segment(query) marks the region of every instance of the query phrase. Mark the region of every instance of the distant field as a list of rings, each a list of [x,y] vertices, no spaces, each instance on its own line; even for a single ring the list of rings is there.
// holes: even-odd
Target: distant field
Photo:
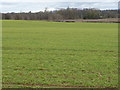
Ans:
[[[118,70],[117,72],[118,64],[118,57],[117,53],[118,49],[118,32],[116,23],[74,23],[56,22],[34,21],[14,21],[3,21],[3,71],[3,87],[6,88],[12,87],[10,88],[30,87],[34,88],[35,87],[72,87],[90,87],[88,86],[95,87],[117,87],[118,77]]]
[[[117,18],[109,18],[105,19],[77,19],[73,20],[75,19],[71,20],[61,20],[58,22],[62,21],[60,22],[84,22],[97,23],[120,23],[119,19]]]

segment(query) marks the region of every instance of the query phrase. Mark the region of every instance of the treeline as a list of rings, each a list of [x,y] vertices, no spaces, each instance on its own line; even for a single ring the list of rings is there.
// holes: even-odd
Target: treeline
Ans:
[[[47,8],[45,11],[35,12],[37,13],[32,13],[31,11],[27,13],[23,12],[19,13],[2,13],[2,19],[6,19],[17,20],[50,20],[55,21],[69,19],[98,19],[113,18],[118,18],[118,10],[106,10],[92,9],[94,8],[90,9],[83,9],[71,8],[68,7],[67,9],[64,9],[52,11],[48,11]]]

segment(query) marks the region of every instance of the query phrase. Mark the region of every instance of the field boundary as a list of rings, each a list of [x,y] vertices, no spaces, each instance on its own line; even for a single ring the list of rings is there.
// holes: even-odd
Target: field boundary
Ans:
[[[2,83],[2,85],[15,85],[28,86],[34,86],[47,87],[52,87],[65,88],[95,88],[93,89],[98,88],[99,88],[103,89],[101,88],[106,89],[106,88],[109,89],[117,89],[117,87],[91,87],[83,86],[79,86],[65,85],[51,85],[37,84],[26,84],[18,83],[20,84],[16,83]]]
[[[91,23],[120,23],[120,20],[117,18],[118,19],[114,18],[109,18],[105,19],[77,19],[73,20],[75,19],[71,20],[60,20],[57,22],[77,22],[88,23],[86,22]]]

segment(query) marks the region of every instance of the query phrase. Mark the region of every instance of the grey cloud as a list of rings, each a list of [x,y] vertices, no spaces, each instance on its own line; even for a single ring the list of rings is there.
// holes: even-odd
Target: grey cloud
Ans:
[[[17,3],[13,2],[15,3],[5,2],[1,2],[2,5],[9,5],[7,6],[12,5],[16,5],[20,3]]]

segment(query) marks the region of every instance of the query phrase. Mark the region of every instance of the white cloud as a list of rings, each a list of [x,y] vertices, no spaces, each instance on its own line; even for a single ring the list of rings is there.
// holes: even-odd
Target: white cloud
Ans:
[[[46,10],[51,11],[57,10],[54,8],[49,8]]]
[[[17,2],[118,2],[120,0],[1,0],[1,2],[10,2],[8,3]]]
[[[89,0],[89,2],[78,2],[77,1],[80,1],[78,0],[75,2],[71,2],[72,0],[69,2],[65,2],[67,1],[63,2],[50,2],[50,1],[50,0],[49,1],[49,2],[45,2],[46,1],[47,1],[49,0],[44,0],[40,1],[42,0],[34,0],[34,3],[33,0],[25,0],[25,2],[22,0],[1,0],[3,1],[2,4],[2,9],[0,6],[0,10],[2,10],[2,12],[19,12],[21,11],[26,12],[31,11],[33,12],[44,11],[46,7],[47,7],[49,11],[52,10],[52,11],[57,9],[66,8],[69,6],[71,8],[81,8],[79,9],[84,8],[91,8],[106,9],[117,9],[118,7],[117,2],[111,2],[116,0],[105,0],[108,1],[112,1],[110,2],[102,2],[104,1],[100,2],[90,2],[91,1],[97,1],[95,0]],[[54,0],[55,1],[62,1],[64,0]],[[96,0],[99,1],[101,0]],[[51,0],[51,1],[54,1],[52,0]],[[68,1],[70,0],[66,0]],[[43,1],[44,1],[43,3],[42,1]],[[81,0],[82,1],[84,0]],[[38,1],[40,2],[37,2]]]

